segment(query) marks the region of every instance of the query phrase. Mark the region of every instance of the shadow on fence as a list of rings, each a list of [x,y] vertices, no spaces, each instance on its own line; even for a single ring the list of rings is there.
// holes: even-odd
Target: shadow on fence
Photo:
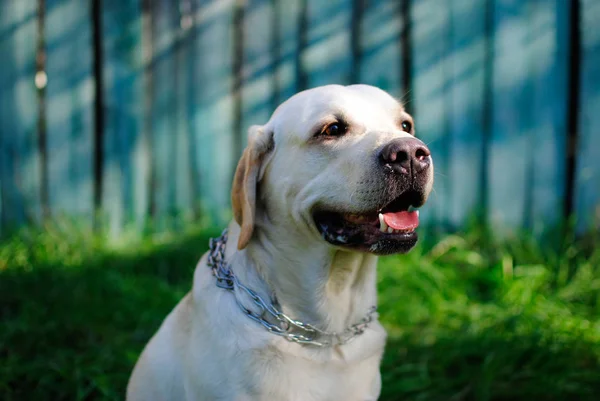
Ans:
[[[377,85],[404,100],[416,117],[418,135],[430,145],[437,163],[435,192],[423,218],[442,227],[459,226],[477,209],[481,219],[507,228],[524,227],[538,233],[575,211],[581,228],[594,228],[593,217],[598,213],[600,168],[593,134],[599,119],[593,111],[598,98],[598,38],[591,24],[600,7],[592,0],[567,3],[557,0],[521,4],[502,0],[462,0],[442,5],[432,0],[413,2],[342,0],[322,4],[314,0],[274,1],[200,1],[94,0],[91,4],[70,0],[38,0],[37,4],[12,1],[4,3],[0,28],[0,45],[8,61],[0,76],[1,124],[0,216],[3,227],[41,221],[45,209],[51,217],[66,212],[92,225],[96,212],[115,235],[130,223],[142,230],[150,215],[163,230],[176,215],[222,223],[228,218],[230,181],[249,126],[264,123],[278,103],[302,88],[323,84],[360,82]],[[39,92],[32,84],[38,56],[49,81]],[[580,110],[568,109],[577,98]],[[36,43],[44,45],[36,55]]]

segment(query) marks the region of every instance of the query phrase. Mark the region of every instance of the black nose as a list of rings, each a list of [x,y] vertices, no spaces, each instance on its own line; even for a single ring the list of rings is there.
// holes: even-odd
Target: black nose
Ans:
[[[398,138],[383,146],[379,154],[379,158],[382,163],[391,167],[397,174],[415,175],[429,168],[431,163],[430,152],[426,145],[418,139],[414,138]]]

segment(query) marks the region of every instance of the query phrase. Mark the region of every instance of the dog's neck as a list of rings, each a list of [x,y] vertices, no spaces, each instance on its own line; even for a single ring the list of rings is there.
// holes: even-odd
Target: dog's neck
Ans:
[[[285,238],[280,235],[269,236],[266,231],[256,230],[247,248],[242,251],[233,252],[238,238],[239,228],[234,222],[230,227],[230,236],[227,253],[236,258],[236,275],[248,285],[265,296],[274,294],[282,308],[283,312],[294,319],[313,324],[322,330],[340,332],[350,325],[359,322],[376,303],[376,271],[377,257],[369,254],[336,250],[321,242],[299,244],[292,238]]]

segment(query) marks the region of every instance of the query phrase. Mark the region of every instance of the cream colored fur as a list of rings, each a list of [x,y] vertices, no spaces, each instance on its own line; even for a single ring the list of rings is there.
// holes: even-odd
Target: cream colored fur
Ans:
[[[248,147],[240,163],[234,184],[233,201],[236,221],[230,222],[226,258],[241,281],[268,299],[271,292],[275,294],[286,314],[329,331],[341,331],[350,324],[358,322],[376,302],[376,256],[333,247],[323,240],[312,221],[311,212],[316,205],[351,211],[366,210],[379,202],[385,184],[372,178],[375,151],[393,138],[410,135],[399,129],[399,118],[409,118],[395,99],[379,89],[365,85],[343,86],[332,85],[301,92],[282,104],[264,126],[251,128]],[[242,314],[231,292],[218,288],[203,255],[196,268],[192,289],[168,316],[144,350],[131,376],[127,390],[127,401],[187,400],[224,400],[357,401],[376,400],[380,392],[379,364],[383,352],[386,334],[378,320],[372,322],[366,332],[347,344],[324,349],[292,343],[272,334]],[[353,134],[327,146],[313,142],[313,129],[329,121],[335,113],[344,115],[356,128]]]

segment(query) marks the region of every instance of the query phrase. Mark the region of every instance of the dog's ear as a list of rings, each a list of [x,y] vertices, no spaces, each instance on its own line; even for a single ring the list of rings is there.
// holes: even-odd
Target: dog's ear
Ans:
[[[264,161],[265,157],[272,149],[274,145],[273,140],[273,135],[271,131],[267,131],[261,126],[253,126],[249,128],[248,137],[248,144],[242,155],[237,167],[232,187],[231,199],[234,217],[241,228],[238,244],[238,249],[242,249],[246,247],[253,233],[256,210],[257,194],[257,188],[261,166]]]

